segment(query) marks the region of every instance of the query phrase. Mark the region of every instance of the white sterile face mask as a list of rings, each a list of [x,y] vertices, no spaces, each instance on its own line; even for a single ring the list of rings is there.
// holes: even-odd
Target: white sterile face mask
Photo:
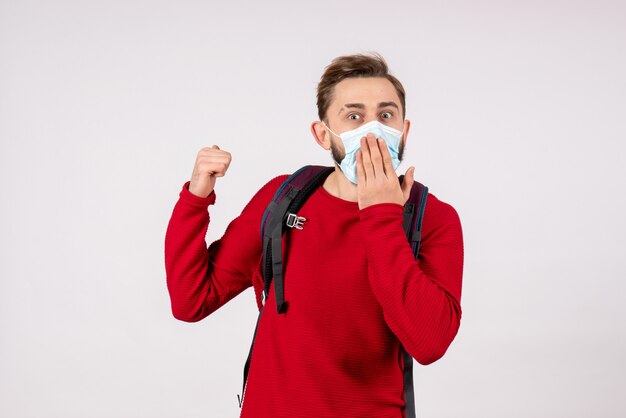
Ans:
[[[352,183],[357,184],[358,182],[356,170],[356,153],[360,148],[360,140],[370,132],[377,138],[383,138],[391,155],[394,170],[397,169],[400,163],[399,156],[399,150],[402,139],[403,132],[383,124],[377,121],[371,121],[353,130],[347,131],[337,135],[323,122],[324,126],[334,135],[341,139],[343,143],[345,151],[345,156],[339,165],[343,173]]]

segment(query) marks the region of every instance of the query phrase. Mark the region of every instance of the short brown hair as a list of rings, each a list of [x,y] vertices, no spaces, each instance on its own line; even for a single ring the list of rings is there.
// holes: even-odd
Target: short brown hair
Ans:
[[[357,54],[337,57],[326,68],[320,80],[317,90],[317,99],[318,115],[321,120],[325,120],[328,107],[333,98],[334,90],[335,85],[347,78],[358,77],[380,77],[385,78],[393,84],[400,99],[402,108],[402,115],[404,119],[406,113],[405,106],[405,91],[402,85],[398,79],[389,73],[387,64],[381,55],[377,53],[369,54]]]

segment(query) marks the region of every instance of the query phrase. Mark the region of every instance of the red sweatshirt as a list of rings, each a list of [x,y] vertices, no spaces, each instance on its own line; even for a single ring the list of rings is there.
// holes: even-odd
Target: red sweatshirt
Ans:
[[[421,364],[433,363],[443,355],[457,333],[461,317],[460,305],[463,258],[462,232],[458,215],[452,207],[429,193],[424,216],[420,260],[415,260],[402,228],[402,206],[389,203],[379,204],[360,210],[357,203],[338,199],[320,187],[307,201],[297,214],[307,219],[302,230],[293,229],[286,232],[284,265],[285,300],[290,303],[286,314],[277,315],[273,285],[258,327],[241,415],[245,418],[304,418],[347,417],[404,418],[403,373],[400,344]],[[215,193],[206,198],[196,197],[184,186],[169,223],[165,243],[167,281],[174,317],[184,321],[199,321],[250,286],[254,286],[259,301],[262,290],[260,225],[263,212],[286,175],[272,180],[259,190],[237,218],[230,223],[223,237],[206,248],[205,237],[209,222],[207,207],[215,202]]]

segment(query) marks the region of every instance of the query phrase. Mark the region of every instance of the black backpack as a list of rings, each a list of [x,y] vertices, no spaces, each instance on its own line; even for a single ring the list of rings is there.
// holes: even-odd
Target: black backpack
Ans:
[[[261,234],[263,246],[263,275],[264,283],[263,300],[267,300],[272,280],[274,281],[275,298],[279,315],[287,311],[288,303],[284,299],[284,287],[282,258],[282,237],[287,227],[301,229],[303,222],[307,220],[297,215],[298,211],[317,188],[321,186],[329,175],[334,171],[334,167],[314,166],[310,165],[301,168],[284,181],[265,210],[261,223]],[[421,227],[429,188],[415,181],[409,197],[404,206],[403,221],[404,231],[417,259],[421,238]],[[406,418],[415,418],[416,414],[413,381],[413,358],[402,348],[404,364],[404,392],[406,407]],[[243,401],[253,348],[259,321],[265,305],[260,310],[252,342],[244,370],[244,378],[242,396],[238,396],[240,408]]]

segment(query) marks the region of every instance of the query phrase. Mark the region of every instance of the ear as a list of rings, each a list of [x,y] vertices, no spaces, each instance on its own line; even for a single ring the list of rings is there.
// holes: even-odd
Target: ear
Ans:
[[[403,123],[404,123],[404,126],[403,141],[406,143],[411,124],[410,120],[406,119],[405,119]]]
[[[326,150],[330,150],[331,144],[330,134],[327,130],[324,125],[321,121],[314,121],[311,125],[311,131],[316,141],[320,146]]]

